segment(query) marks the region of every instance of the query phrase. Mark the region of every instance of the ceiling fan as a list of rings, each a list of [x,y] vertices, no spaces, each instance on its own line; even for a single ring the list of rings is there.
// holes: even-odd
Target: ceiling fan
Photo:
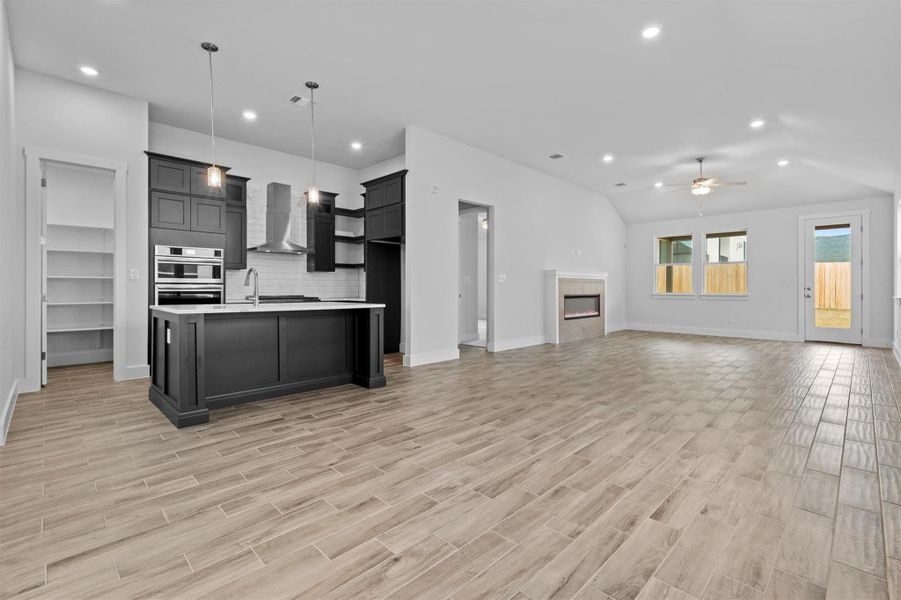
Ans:
[[[676,189],[667,190],[667,193],[671,193],[685,191],[690,191],[692,195],[701,196],[706,195],[720,187],[731,186],[739,186],[746,185],[747,181],[731,181],[733,182],[722,181],[714,177],[705,177],[703,173],[703,167],[704,157],[699,157],[695,159],[699,165],[699,177],[693,179],[689,185],[679,184],[667,184],[668,187],[676,186]]]
[[[703,208],[702,201],[703,197],[720,187],[731,186],[740,186],[747,185],[747,181],[736,181],[732,182],[722,181],[717,178],[705,177],[703,173],[703,167],[704,157],[695,158],[699,165],[699,176],[691,181],[687,187],[683,184],[666,184],[670,187],[676,186],[676,189],[667,190],[667,193],[689,191],[694,195],[698,197],[698,215],[703,217]]]

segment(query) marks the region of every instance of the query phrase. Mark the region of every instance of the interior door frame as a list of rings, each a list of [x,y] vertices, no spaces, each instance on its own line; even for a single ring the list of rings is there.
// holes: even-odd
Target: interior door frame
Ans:
[[[459,225],[460,202],[470,206],[473,212],[486,212],[488,221],[487,238],[487,264],[486,268],[487,290],[486,315],[487,325],[485,351],[490,352],[496,352],[495,335],[495,295],[496,291],[495,264],[495,206],[479,202],[474,202],[468,199],[458,198],[456,206],[455,216]],[[459,233],[455,237],[457,245],[455,252],[458,283],[457,291],[459,308]],[[459,337],[459,309],[456,314],[455,332]]]
[[[26,146],[23,150],[25,165],[25,202],[26,206],[25,281],[25,374],[20,392],[40,391],[42,376],[42,364],[41,353],[43,325],[42,321],[43,303],[41,298],[43,273],[42,256],[45,247],[42,198],[44,193],[41,180],[45,161],[104,169],[114,172],[114,254],[113,357],[114,380],[127,379],[126,345],[126,282],[128,278],[126,250],[127,240],[127,163],[86,155],[31,146]]]
[[[870,311],[866,308],[869,301],[870,279],[870,209],[856,209],[847,211],[838,211],[826,213],[804,214],[798,216],[797,257],[798,274],[797,279],[797,315],[798,339],[806,342],[806,319],[804,291],[806,274],[805,270],[806,238],[806,221],[823,219],[842,218],[854,216],[860,216],[862,231],[860,232],[862,265],[860,265],[861,283],[860,319],[862,331],[861,342],[864,347],[873,345],[870,336]]]

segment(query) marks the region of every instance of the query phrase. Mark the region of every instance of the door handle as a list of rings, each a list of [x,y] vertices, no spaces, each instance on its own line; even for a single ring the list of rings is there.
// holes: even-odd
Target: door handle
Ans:
[[[807,293],[805,295],[806,298],[811,298],[812,296],[811,294]]]

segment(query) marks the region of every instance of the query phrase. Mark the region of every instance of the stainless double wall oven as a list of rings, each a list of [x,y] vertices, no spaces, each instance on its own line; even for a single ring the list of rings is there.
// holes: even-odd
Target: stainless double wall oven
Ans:
[[[158,305],[193,304],[220,304],[224,302],[224,269],[223,248],[205,248],[156,245],[154,249],[154,303]]]

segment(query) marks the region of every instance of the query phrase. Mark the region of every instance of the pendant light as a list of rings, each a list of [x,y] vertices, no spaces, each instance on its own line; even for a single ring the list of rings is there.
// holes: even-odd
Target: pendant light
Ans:
[[[310,123],[311,145],[312,182],[306,191],[307,201],[313,203],[319,203],[319,190],[316,184],[316,171],[315,148],[315,118],[314,113],[315,109],[314,92],[319,86],[318,82],[309,81],[304,84],[310,91],[310,111],[311,119]]]
[[[216,166],[215,155],[214,113],[214,96],[213,77],[212,54],[218,51],[218,46],[210,42],[205,42],[200,45],[208,53],[209,63],[210,103],[211,143],[211,165],[207,170],[207,186],[214,188],[220,188],[222,184],[222,173],[220,168]]]

